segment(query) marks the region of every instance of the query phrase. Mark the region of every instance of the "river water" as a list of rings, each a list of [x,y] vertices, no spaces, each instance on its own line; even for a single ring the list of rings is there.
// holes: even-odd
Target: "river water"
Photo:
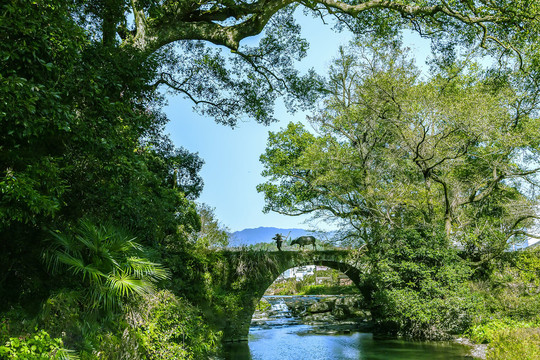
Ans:
[[[469,347],[449,342],[418,342],[390,339],[380,339],[374,338],[373,334],[346,330],[330,334],[320,330],[317,326],[298,324],[298,320],[291,317],[282,303],[272,305],[273,309],[280,310],[277,316],[265,322],[263,326],[251,325],[248,342],[230,344],[225,348],[224,360],[340,360],[344,359],[365,360],[443,360],[473,359],[468,355]]]

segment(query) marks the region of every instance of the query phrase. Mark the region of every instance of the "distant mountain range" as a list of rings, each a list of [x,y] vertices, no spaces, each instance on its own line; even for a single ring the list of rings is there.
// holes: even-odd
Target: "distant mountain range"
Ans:
[[[281,233],[285,238],[290,233],[288,240],[296,238],[300,236],[314,234],[313,232],[302,229],[284,229],[272,227],[260,227],[253,229],[246,229],[239,231],[233,232],[230,237],[229,246],[233,247],[246,245],[253,245],[259,243],[269,243],[275,241],[272,239],[277,233]]]

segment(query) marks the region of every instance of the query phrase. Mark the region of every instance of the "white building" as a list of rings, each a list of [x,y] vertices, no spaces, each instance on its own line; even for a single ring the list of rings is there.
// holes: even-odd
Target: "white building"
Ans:
[[[282,273],[278,278],[278,280],[283,280],[292,278],[296,278],[296,280],[303,280],[304,276],[313,275],[317,269],[317,271],[327,270],[328,268],[324,266],[311,265],[301,266],[289,269]]]

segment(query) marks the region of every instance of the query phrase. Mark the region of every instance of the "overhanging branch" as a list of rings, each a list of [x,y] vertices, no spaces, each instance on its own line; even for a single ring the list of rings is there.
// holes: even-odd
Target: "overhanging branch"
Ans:
[[[201,40],[228,47],[233,50],[238,50],[241,39],[259,34],[264,28],[270,19],[280,10],[295,3],[300,4],[319,13],[323,10],[334,16],[346,15],[356,18],[363,12],[377,10],[391,10],[408,19],[429,19],[440,22],[441,16],[453,19],[466,25],[477,26],[482,33],[481,38],[483,44],[487,40],[494,41],[508,50],[508,45],[488,33],[485,24],[510,23],[512,19],[512,14],[505,10],[492,6],[483,12],[476,7],[469,7],[456,8],[442,0],[440,4],[429,6],[415,5],[408,2],[384,0],[371,0],[352,5],[342,1],[334,0],[260,0],[252,3],[240,2],[229,2],[209,8],[204,8],[208,3],[202,2],[193,8],[180,9],[164,5],[159,17],[148,22],[136,1],[132,0],[132,4],[136,26],[136,35],[131,41],[132,45],[146,53],[150,53],[170,43],[181,40]],[[234,24],[229,26],[221,24],[233,19]]]

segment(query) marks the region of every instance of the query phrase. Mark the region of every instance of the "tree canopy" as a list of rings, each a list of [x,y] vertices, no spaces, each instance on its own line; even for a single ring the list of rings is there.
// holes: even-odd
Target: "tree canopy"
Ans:
[[[170,244],[170,237],[179,236],[179,225],[190,231],[199,232],[201,224],[192,201],[201,191],[202,181],[198,174],[203,161],[196,155],[174,147],[162,132],[167,119],[160,111],[164,101],[161,87],[191,98],[197,110],[233,127],[240,118],[247,117],[264,124],[274,121],[273,104],[282,95],[289,110],[309,108],[329,90],[323,78],[311,71],[301,74],[293,65],[305,56],[309,45],[302,37],[294,13],[300,10],[333,24],[337,31],[348,29],[357,35],[371,33],[386,39],[398,36],[401,29],[411,29],[433,40],[433,48],[441,63],[452,64],[461,51],[480,48],[483,55],[490,55],[499,62],[492,75],[493,81],[519,83],[520,98],[519,117],[527,116],[538,100],[537,91],[538,63],[537,58],[538,6],[535,2],[449,1],[300,1],[284,0],[229,1],[109,0],[33,1],[11,0],[1,4],[0,39],[1,84],[0,89],[1,152],[0,207],[3,240],[1,251],[4,274],[21,274],[33,267],[21,261],[27,251],[35,259],[43,249],[42,240],[50,229],[70,229],[83,217],[114,220],[133,230],[144,245]],[[25,281],[3,274],[0,281],[13,287],[13,293],[24,292]],[[450,206],[447,211],[455,222],[465,208]],[[527,76],[512,79],[511,70],[518,64]],[[242,40],[261,34],[257,46],[245,45]]]
[[[357,35],[372,33],[383,39],[395,38],[401,29],[411,29],[433,40],[433,49],[442,65],[452,64],[462,50],[480,49],[498,61],[492,77],[493,81],[519,84],[520,98],[520,117],[528,115],[538,101],[537,20],[538,6],[535,2],[447,1],[318,1],[262,0],[256,1],[74,0],[59,3],[51,0],[33,1],[11,0],[2,4],[0,57],[2,82],[0,88],[1,153],[0,208],[3,240],[1,252],[4,274],[43,273],[22,261],[26,254],[35,259],[43,249],[42,240],[50,229],[71,229],[83,217],[118,221],[134,231],[143,245],[171,244],[170,239],[185,231],[199,232],[201,224],[192,201],[201,192],[202,180],[198,175],[202,162],[197,155],[174,147],[162,133],[167,118],[160,112],[164,101],[162,88],[181,94],[192,100],[197,110],[233,127],[240,118],[247,117],[264,124],[274,121],[273,104],[282,95],[289,110],[310,108],[329,89],[323,78],[311,71],[303,75],[293,66],[305,56],[309,45],[301,36],[294,14],[300,10],[333,24],[337,31],[348,29]],[[6,274],[0,281],[16,293],[32,283]],[[464,211],[463,207],[450,206],[447,211],[455,222]],[[245,45],[242,40],[261,35],[256,47]],[[512,78],[514,67],[519,65],[526,76]]]
[[[283,95],[289,110],[309,106],[323,89],[320,78],[312,71],[302,76],[293,66],[294,62],[303,58],[309,45],[300,36],[300,28],[294,17],[295,11],[302,11],[333,25],[338,30],[349,29],[355,34],[375,33],[386,36],[393,36],[403,29],[411,29],[434,40],[434,48],[450,57],[456,47],[482,47],[495,56],[521,55],[537,51],[538,15],[538,4],[530,1],[389,1],[385,0],[357,1],[316,0],[312,1],[275,0],[242,1],[102,0],[84,1],[78,0],[74,9],[80,18],[87,19],[87,25],[104,44],[130,53],[141,53],[143,58],[154,56],[166,57],[155,77],[152,86],[163,85],[193,100],[197,109],[223,123],[234,125],[240,116],[246,116],[262,123],[273,121],[273,105],[276,98]],[[242,45],[242,40],[263,34],[257,46]],[[228,49],[234,56],[229,56],[221,49]]]
[[[445,231],[447,237],[460,244],[472,253],[481,253],[483,260],[506,249],[507,243],[520,238],[536,218],[538,175],[540,168],[540,146],[537,130],[540,126],[537,110],[529,107],[520,91],[513,88],[510,81],[502,82],[483,72],[473,64],[459,68],[433,68],[431,76],[424,80],[410,58],[395,42],[342,49],[330,72],[330,94],[320,111],[310,119],[316,133],[312,133],[299,123],[292,123],[280,132],[270,134],[267,150],[261,157],[268,181],[257,188],[266,195],[266,209],[290,215],[312,214],[338,220],[348,228],[348,235],[370,245],[388,236],[388,230],[412,228],[430,232]]]

